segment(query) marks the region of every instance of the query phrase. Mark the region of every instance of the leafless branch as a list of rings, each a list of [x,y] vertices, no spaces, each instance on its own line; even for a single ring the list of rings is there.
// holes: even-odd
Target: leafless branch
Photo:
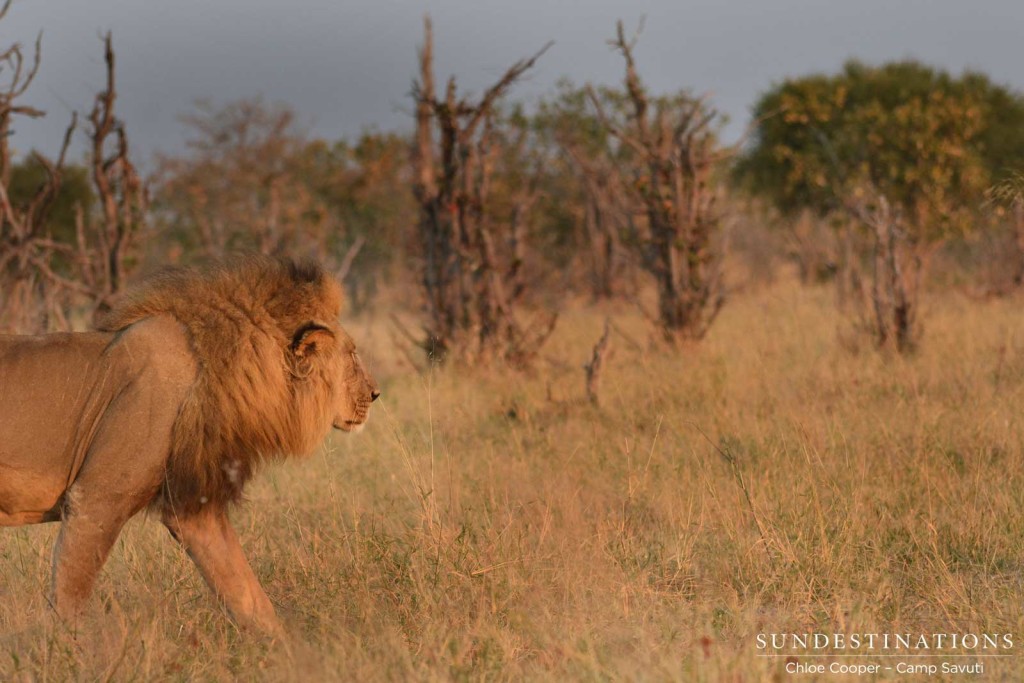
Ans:
[[[360,235],[347,250],[336,272],[336,278],[340,281],[344,281],[350,270],[356,258],[366,242],[366,238]]]
[[[591,359],[584,367],[586,375],[586,390],[588,398],[595,405],[599,403],[599,389],[601,377],[601,373],[606,357],[610,350],[610,334],[611,330],[610,320],[606,318],[604,324],[603,333],[593,349]]]

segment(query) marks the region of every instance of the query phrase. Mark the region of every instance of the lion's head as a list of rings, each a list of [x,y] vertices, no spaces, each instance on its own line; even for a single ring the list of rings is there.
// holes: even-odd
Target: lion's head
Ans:
[[[319,363],[323,365],[323,384],[330,394],[326,402],[333,407],[332,427],[347,432],[360,431],[368,418],[370,405],[380,394],[378,385],[362,363],[353,340],[342,328],[312,322],[297,331],[290,350],[295,360],[297,376],[311,375],[313,371],[310,365]]]
[[[342,301],[340,285],[316,264],[251,256],[200,269],[172,269],[155,276],[130,293],[101,320],[98,328],[116,332],[150,316],[170,316],[186,330],[199,373],[180,410],[174,426],[162,503],[173,509],[192,510],[211,502],[228,502],[239,499],[243,487],[261,461],[271,458],[306,454],[314,450],[332,428],[355,432],[366,422],[370,406],[379,394],[377,385],[360,360],[354,342],[338,322]]]

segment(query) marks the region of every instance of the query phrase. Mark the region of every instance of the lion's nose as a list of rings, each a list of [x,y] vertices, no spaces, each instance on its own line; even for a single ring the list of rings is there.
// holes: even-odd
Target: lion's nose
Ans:
[[[380,391],[374,389],[371,393],[371,401],[375,401],[380,395]]]

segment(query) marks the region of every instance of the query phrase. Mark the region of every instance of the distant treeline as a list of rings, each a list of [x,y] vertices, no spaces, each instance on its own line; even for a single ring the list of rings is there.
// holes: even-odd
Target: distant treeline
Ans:
[[[514,65],[478,98],[459,96],[454,78],[435,88],[429,21],[413,95],[417,115],[410,131],[367,131],[354,141],[324,141],[302,132],[289,105],[255,98],[220,104],[201,102],[181,117],[191,132],[184,152],[161,157],[154,173],[142,183],[133,172],[123,125],[113,116],[113,49],[107,40],[109,83],[89,118],[92,157],[82,166],[35,153],[15,164],[5,143],[0,150],[4,200],[0,206],[0,321],[7,330],[65,327],[74,307],[101,308],[136,274],[162,264],[183,263],[240,249],[320,258],[337,270],[356,309],[371,302],[381,283],[399,278],[420,288],[425,315],[423,348],[437,359],[450,353],[526,364],[553,324],[560,294],[573,291],[598,299],[635,296],[652,285],[658,296],[653,318],[667,341],[699,340],[708,330],[730,292],[721,267],[730,243],[725,233],[738,223],[785,236],[786,253],[806,280],[836,279],[846,309],[880,345],[911,351],[919,340],[919,294],[934,254],[946,245],[996,238],[1007,244],[985,278],[986,292],[1007,292],[1024,282],[1024,97],[976,72],[956,76],[910,60],[876,66],[851,61],[840,72],[791,78],[768,89],[757,101],[748,136],[735,146],[720,143],[721,119],[710,101],[686,90],[661,94],[648,91],[621,24],[613,41],[626,67],[621,86],[598,88],[563,82],[534,108],[514,104],[506,93],[544,52]],[[0,99],[0,132],[6,137],[14,117],[37,113],[17,104],[35,74],[25,69]],[[550,310],[548,322],[524,323],[522,310]],[[5,57],[10,67],[24,62],[16,45]]]

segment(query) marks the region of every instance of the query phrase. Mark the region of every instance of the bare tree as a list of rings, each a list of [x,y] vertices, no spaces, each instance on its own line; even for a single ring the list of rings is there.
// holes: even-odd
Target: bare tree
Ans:
[[[423,282],[428,308],[427,338],[421,344],[432,359],[441,360],[454,351],[467,360],[485,360],[496,357],[514,363],[528,362],[555,325],[553,315],[545,325],[524,326],[513,313],[526,288],[523,273],[527,234],[526,216],[536,196],[536,186],[528,186],[512,200],[512,210],[499,217],[492,206],[495,163],[502,140],[496,119],[495,104],[507,89],[527,71],[550,46],[546,46],[532,57],[517,62],[476,101],[457,97],[455,79],[449,78],[443,98],[436,97],[434,84],[432,27],[428,17],[425,21],[425,42],[420,54],[420,77],[412,89],[416,104],[415,172],[414,193],[420,208],[419,232],[423,251]]]
[[[15,43],[0,59],[11,70],[13,80],[0,97],[0,180],[0,329],[21,333],[70,328],[67,312],[76,305],[95,310],[106,305],[124,284],[126,250],[145,210],[144,191],[134,167],[128,159],[128,145],[123,126],[114,116],[114,55],[109,34],[104,38],[108,88],[99,94],[92,112],[93,181],[104,208],[101,226],[79,206],[76,223],[76,239],[73,243],[54,239],[48,228],[49,213],[60,191],[67,153],[77,124],[77,115],[73,116],[55,162],[35,153],[47,176],[29,201],[16,206],[9,193],[11,162],[7,141],[13,115],[41,116],[43,112],[16,104],[15,100],[24,93],[39,67],[40,46],[37,40],[34,66],[24,72],[20,46]],[[109,135],[117,134],[115,152],[106,155],[106,142]],[[1,19],[10,5],[8,1],[0,12]]]
[[[170,234],[183,243],[196,246],[210,256],[237,249],[254,249],[266,254],[292,253],[325,254],[330,236],[341,231],[340,222],[318,197],[310,178],[314,170],[307,166],[310,141],[297,125],[295,112],[284,104],[266,103],[259,97],[230,102],[220,107],[206,101],[196,102],[195,111],[181,117],[194,135],[187,143],[192,153],[186,157],[162,159],[158,173],[156,202]]]
[[[843,206],[848,213],[870,229],[873,242],[873,268],[871,280],[871,308],[873,316],[870,322],[865,321],[865,327],[872,331],[880,348],[892,343],[901,354],[911,350],[916,346],[919,331],[916,323],[919,283],[922,266],[921,250],[905,228],[903,213],[900,207],[889,202],[885,195],[871,185],[865,191],[853,193]]]
[[[30,63],[26,61],[20,43],[14,43],[0,54],[0,72],[6,72],[9,80],[0,87],[0,329],[15,332],[32,332],[55,327],[67,327],[60,295],[67,289],[77,289],[79,285],[57,273],[51,266],[55,252],[70,251],[70,247],[54,242],[45,231],[49,212],[60,189],[65,158],[75,126],[75,118],[66,132],[56,163],[36,153],[36,159],[45,171],[46,177],[32,197],[22,205],[15,205],[9,193],[12,169],[10,139],[14,117],[21,116],[36,118],[45,115],[42,111],[19,102],[37,74],[41,56],[41,35],[35,42],[34,55]],[[0,9],[0,20],[4,19],[12,1],[7,0]]]
[[[718,162],[725,156],[718,151],[714,125],[718,115],[702,101],[685,96],[651,99],[638,74],[633,55],[634,40],[626,41],[621,21],[611,45],[622,54],[626,64],[625,85],[628,104],[625,115],[615,118],[592,87],[589,91],[591,102],[610,135],[631,154],[626,168],[619,164],[620,172],[632,175],[621,184],[630,190],[639,216],[628,219],[626,226],[639,253],[643,267],[656,278],[659,305],[658,321],[668,341],[703,338],[725,300],[714,240],[721,219],[716,208],[717,194],[712,175]]]
[[[608,133],[590,109],[587,89],[574,87],[566,80],[559,84],[557,97],[540,103],[539,110],[533,119],[545,147],[556,152],[547,158],[553,179],[560,179],[554,187],[561,192],[557,199],[569,207],[566,211],[572,220],[572,246],[593,300],[609,299],[627,293],[627,275],[632,275],[630,267],[633,263],[623,242],[624,228],[633,212],[631,198],[622,185],[623,177],[617,167],[620,161],[608,153]]]
[[[115,85],[115,56],[109,31],[104,38],[104,53],[106,69],[106,88],[96,95],[94,105],[89,117],[90,124],[91,164],[93,183],[100,201],[103,221],[91,231],[95,236],[95,243],[90,250],[85,234],[87,217],[80,211],[78,217],[78,245],[82,259],[80,265],[83,279],[92,291],[92,298],[97,309],[105,308],[124,287],[128,260],[132,245],[132,240],[143,220],[147,209],[146,189],[129,157],[129,146],[124,123],[114,115],[114,106],[117,95]]]

